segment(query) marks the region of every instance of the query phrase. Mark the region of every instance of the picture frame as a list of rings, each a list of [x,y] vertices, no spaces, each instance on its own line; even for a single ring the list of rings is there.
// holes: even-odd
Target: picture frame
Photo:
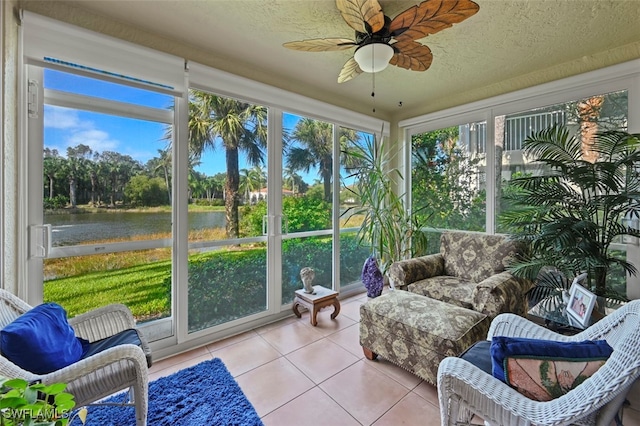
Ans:
[[[566,310],[570,320],[581,328],[585,328],[589,325],[592,311],[596,301],[596,295],[578,283],[585,277],[583,275],[576,277],[572,283],[569,294],[569,300],[566,307]]]

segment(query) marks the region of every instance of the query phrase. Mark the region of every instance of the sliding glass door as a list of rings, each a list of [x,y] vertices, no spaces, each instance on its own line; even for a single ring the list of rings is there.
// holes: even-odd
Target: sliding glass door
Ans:
[[[29,70],[29,89],[33,105],[29,120],[31,129],[41,129],[42,138],[30,137],[30,234],[31,274],[42,275],[42,301],[60,303],[71,317],[110,303],[123,303],[130,308],[139,323],[156,323],[149,328],[150,337],[156,339],[172,335],[172,194],[172,138],[174,96],[58,70],[31,66]]]
[[[189,229],[188,287],[188,332],[192,333],[226,323],[239,322],[265,312],[268,308],[267,251],[268,213],[267,209],[269,189],[278,187],[269,183],[267,155],[269,144],[267,140],[268,108],[251,103],[201,90],[191,90],[189,97],[188,213]]]

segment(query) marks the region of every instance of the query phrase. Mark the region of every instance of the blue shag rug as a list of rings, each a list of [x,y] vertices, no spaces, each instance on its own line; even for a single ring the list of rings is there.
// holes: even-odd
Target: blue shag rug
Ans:
[[[214,358],[149,383],[149,405],[147,422],[149,426],[188,425],[219,425],[256,426],[263,425],[254,408],[220,359]],[[87,426],[135,426],[134,408],[127,406],[88,406]],[[123,402],[126,398],[126,394],[122,393],[106,399],[106,402]]]

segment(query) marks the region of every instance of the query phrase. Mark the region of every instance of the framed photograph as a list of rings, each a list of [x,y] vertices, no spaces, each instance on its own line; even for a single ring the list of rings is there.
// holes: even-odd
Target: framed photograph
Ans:
[[[589,324],[590,317],[596,301],[596,295],[578,283],[580,276],[575,278],[570,289],[570,297],[566,309],[570,319],[575,320],[580,328],[586,328]]]

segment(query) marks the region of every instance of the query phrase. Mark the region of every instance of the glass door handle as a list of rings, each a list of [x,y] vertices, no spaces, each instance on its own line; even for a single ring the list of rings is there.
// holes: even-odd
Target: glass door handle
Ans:
[[[262,223],[262,235],[267,237],[269,229],[269,219],[272,218],[275,224],[275,216],[264,215]],[[288,234],[288,216],[284,215],[280,216],[279,215],[281,227],[281,234]]]
[[[30,256],[34,258],[44,258],[48,257],[51,247],[51,224],[45,224],[43,225],[32,225],[29,227],[30,247]]]

